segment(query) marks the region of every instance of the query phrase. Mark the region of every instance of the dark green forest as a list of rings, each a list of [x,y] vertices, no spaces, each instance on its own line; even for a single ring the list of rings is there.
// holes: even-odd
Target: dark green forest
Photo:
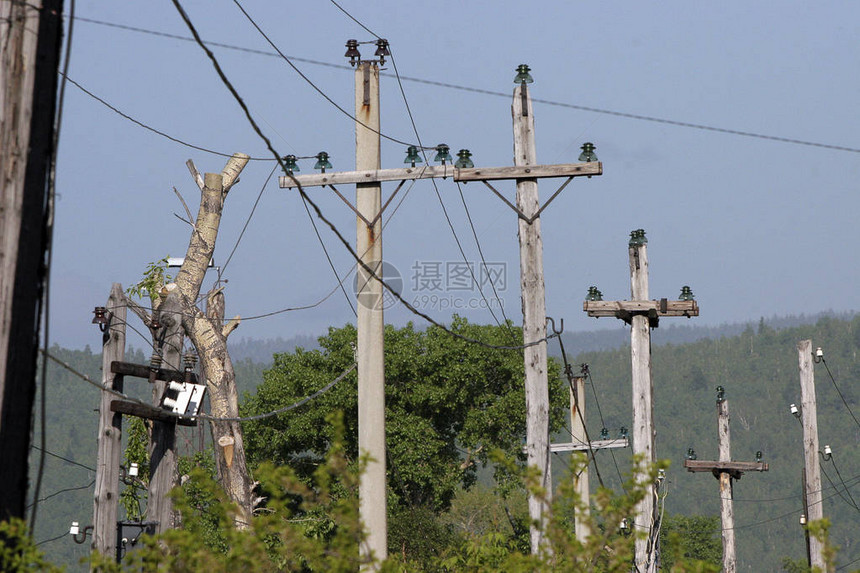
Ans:
[[[860,519],[854,498],[860,498],[860,457],[856,454],[860,428],[860,391],[856,383],[860,375],[860,317],[824,317],[806,325],[790,321],[761,321],[757,324],[702,330],[689,326],[653,330],[653,367],[658,458],[670,460],[666,512],[675,515],[719,515],[718,482],[708,474],[691,474],[682,469],[686,449],[694,447],[700,460],[717,458],[716,385],[724,386],[731,415],[733,459],[750,462],[760,449],[771,471],[746,475],[733,486],[740,571],[780,571],[785,556],[797,560],[805,557],[803,530],[800,526],[802,453],[801,426],[789,412],[789,405],[800,401],[796,343],[808,337],[825,351],[825,361],[815,367],[820,443],[832,446],[833,459],[823,463],[824,515],[833,521],[832,539],[839,548],[838,563],[849,571],[858,568],[860,549],[855,541]],[[92,522],[92,484],[95,464],[98,390],[58,364],[49,361],[46,426],[47,454],[34,538],[52,561],[69,565],[69,570],[83,569],[76,561],[87,553],[89,542],[77,546],[66,533],[73,519],[83,526]],[[596,437],[604,426],[613,434],[622,426],[631,426],[630,367],[629,349],[614,331],[602,350],[589,350],[588,333],[565,337],[565,347],[572,365],[588,364],[587,411],[589,433]],[[596,488],[598,471],[607,486],[620,487],[619,475],[629,471],[630,450],[599,451],[590,479]],[[244,340],[236,366],[240,394],[253,393],[270,364],[252,360],[253,343]],[[96,382],[101,380],[100,357],[89,349],[69,350],[53,347],[51,353]],[[183,428],[178,441],[181,453],[192,453],[199,443],[198,429]],[[560,479],[569,460],[565,453],[554,456],[554,476]],[[144,382],[126,385],[126,391],[145,397],[149,389]],[[147,357],[140,350],[128,352],[127,360],[145,364]],[[39,450],[35,447],[31,459],[31,482],[35,479]],[[493,472],[478,471],[479,489]],[[281,349],[270,345],[266,351],[283,352],[293,350],[286,341]],[[552,340],[549,353],[558,355],[558,343]],[[38,419],[35,446],[41,445]],[[569,441],[562,431],[553,440]],[[606,336],[605,331],[592,335],[596,340]]]

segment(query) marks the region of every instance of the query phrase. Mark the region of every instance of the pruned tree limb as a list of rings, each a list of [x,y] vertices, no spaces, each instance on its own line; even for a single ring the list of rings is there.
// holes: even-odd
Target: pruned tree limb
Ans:
[[[182,196],[175,186],[173,188],[174,193],[176,194],[183,206],[188,217],[189,221],[193,220],[193,215],[190,210],[187,204]],[[193,223],[191,223],[193,227]]]
[[[226,338],[240,325],[241,319],[240,315],[237,315],[229,321],[223,326],[222,331],[222,335]]]
[[[234,184],[238,182],[240,173],[246,165],[250,159],[249,155],[242,153],[235,153],[227,162],[222,172],[223,180],[223,188],[225,195]]]
[[[197,184],[200,189],[202,190],[204,186],[204,181],[202,177],[191,159],[186,161],[186,165],[193,178]]]

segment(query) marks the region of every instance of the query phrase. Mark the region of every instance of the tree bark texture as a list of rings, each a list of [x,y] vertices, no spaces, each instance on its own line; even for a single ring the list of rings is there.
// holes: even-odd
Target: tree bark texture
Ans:
[[[200,205],[184,261],[176,279],[176,288],[170,290],[159,310],[160,322],[174,328],[179,325],[192,342],[198,354],[208,389],[212,415],[218,417],[238,417],[238,394],[235,387],[235,374],[227,349],[227,337],[232,327],[223,327],[220,319],[207,317],[195,304],[209,263],[213,255],[225,199],[230,189],[249,159],[248,155],[236,153],[220,173],[206,173],[201,191]],[[241,426],[236,422],[213,421],[212,426],[216,458],[221,486],[239,508],[233,522],[240,528],[244,528],[250,520],[252,509],[252,484],[246,465]],[[223,293],[217,290],[211,295],[210,306],[223,305]]]

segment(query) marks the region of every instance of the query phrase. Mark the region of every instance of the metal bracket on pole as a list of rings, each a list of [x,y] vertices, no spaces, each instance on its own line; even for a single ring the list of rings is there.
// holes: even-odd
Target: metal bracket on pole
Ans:
[[[363,103],[366,107],[370,105],[370,68],[369,63],[361,63],[363,70]]]
[[[373,219],[369,220],[362,214],[355,207],[344,195],[339,192],[335,186],[330,184],[328,185],[347,206],[363,221],[368,228],[372,228],[376,223],[389,205],[402,188],[406,181],[402,179],[394,191],[382,206]]]
[[[528,216],[506,198],[486,180],[481,181],[511,208],[517,213],[519,218],[520,218],[530,225],[539,218],[541,214],[549,205],[566,187],[573,179],[571,175],[550,197],[537,211],[535,214],[530,217]]]

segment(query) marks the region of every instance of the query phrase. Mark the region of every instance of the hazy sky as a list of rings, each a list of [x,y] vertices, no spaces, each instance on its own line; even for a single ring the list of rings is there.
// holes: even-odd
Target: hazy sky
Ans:
[[[620,325],[587,318],[580,308],[588,287],[594,283],[609,299],[630,298],[626,242],[632,228],[648,231],[652,297],[677,298],[681,285],[690,284],[702,309],[698,324],[757,320],[760,316],[857,310],[860,148],[857,106],[860,7],[850,2],[710,3],[439,1],[430,3],[341,1],[341,6],[373,32],[388,39],[421,143],[471,149],[476,166],[512,165],[511,97],[516,65],[527,62],[533,70],[532,97],[553,103],[535,103],[538,160],[542,163],[576,163],[581,143],[594,141],[605,175],[575,180],[542,215],[548,315],[564,319],[568,331]],[[251,162],[228,197],[214,260],[223,266],[260,195],[259,205],[227,269],[227,314],[248,317],[315,303],[335,288],[336,281],[298,194],[279,188],[271,156],[197,44],[163,35],[191,36],[170,1],[78,1],[69,77],[128,116],[176,139],[222,153],[241,151],[265,160]],[[195,213],[200,194],[184,164],[191,157],[201,172],[220,172],[225,158],[187,147],[139,127],[70,84],[67,88],[60,149],[51,314],[52,340],[66,346],[98,345],[99,335],[90,323],[93,306],[104,304],[112,282],[135,283],[150,260],[184,255],[190,228],[173,215],[185,213],[171,188],[178,188]],[[437,182],[442,204],[430,181],[416,182],[395,214],[385,214],[384,254],[403,276],[405,296],[440,320],[450,320],[452,304],[482,306],[481,296],[452,275],[463,261],[443,211],[443,205],[471,264],[481,261],[457,186],[450,180]],[[309,156],[326,149],[336,170],[354,170],[354,122],[320,95],[280,57],[212,46],[223,68],[280,154]],[[327,96],[349,111],[353,106],[353,73],[344,57],[346,39],[376,39],[330,2],[247,1],[243,6],[278,47]],[[507,282],[499,288],[507,317],[520,321],[517,219],[483,184],[461,187],[485,258]],[[320,333],[354,319],[344,294],[337,292],[317,307],[244,322],[234,336],[260,338]],[[231,0],[183,1],[204,40],[271,53],[272,49]],[[382,132],[403,142],[417,142],[392,65],[382,80]],[[346,237],[355,240],[355,215],[328,189],[307,190]],[[576,106],[848,148],[843,150],[745,136],[580,109]],[[316,221],[340,277],[351,269],[352,258],[329,230]],[[382,167],[402,167],[405,145],[383,140]],[[415,288],[416,272],[425,277],[435,268],[449,284],[441,292]],[[486,309],[460,309],[472,321],[493,322]],[[399,307],[387,313],[388,321],[404,324],[412,315]],[[562,181],[542,180],[539,193],[546,199]],[[417,79],[494,92],[498,95],[421,83]],[[512,200],[514,183],[497,185]],[[302,160],[301,173],[312,172],[313,160]]]

